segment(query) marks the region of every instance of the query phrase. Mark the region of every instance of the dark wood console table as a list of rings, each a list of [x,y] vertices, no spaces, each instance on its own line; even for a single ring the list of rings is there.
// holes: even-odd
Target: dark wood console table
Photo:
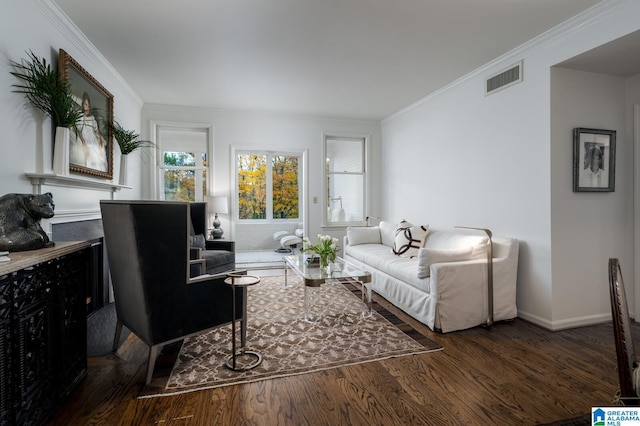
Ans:
[[[10,262],[0,262],[0,424],[43,424],[87,374],[86,329],[86,283],[89,278],[91,257],[89,242],[59,242],[55,247],[38,250],[10,253]]]

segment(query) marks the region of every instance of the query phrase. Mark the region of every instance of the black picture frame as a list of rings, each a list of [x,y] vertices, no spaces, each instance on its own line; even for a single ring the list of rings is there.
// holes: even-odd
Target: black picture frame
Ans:
[[[59,50],[59,72],[62,78],[68,79],[74,98],[82,111],[83,105],[87,99],[90,107],[90,112],[84,115],[82,121],[78,123],[75,129],[70,129],[69,164],[69,171],[109,179],[113,179],[113,137],[112,133],[113,115],[113,95],[81,66],[64,49]]]
[[[573,135],[574,144],[573,149],[573,192],[615,192],[615,175],[616,131],[610,130],[583,128],[575,128]]]

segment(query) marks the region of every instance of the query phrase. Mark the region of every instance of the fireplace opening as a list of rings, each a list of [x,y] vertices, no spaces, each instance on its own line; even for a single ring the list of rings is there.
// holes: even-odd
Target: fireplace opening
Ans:
[[[104,237],[102,223],[100,219],[52,224],[52,239],[54,242],[59,241],[89,241],[91,249],[91,268],[86,290],[86,295],[87,317],[93,313],[109,303],[109,284],[108,266],[104,244]]]

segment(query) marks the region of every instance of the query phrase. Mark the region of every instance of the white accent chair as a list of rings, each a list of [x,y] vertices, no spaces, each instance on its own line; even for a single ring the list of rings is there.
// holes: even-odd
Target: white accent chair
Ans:
[[[278,231],[273,234],[273,239],[279,243],[279,247],[275,251],[279,253],[293,253],[293,246],[302,243],[302,239],[295,235],[293,235],[286,231]]]

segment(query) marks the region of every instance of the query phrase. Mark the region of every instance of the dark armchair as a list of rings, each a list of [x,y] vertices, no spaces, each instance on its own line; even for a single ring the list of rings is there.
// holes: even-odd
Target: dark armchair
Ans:
[[[190,203],[154,201],[110,201],[100,202],[107,252],[115,300],[118,323],[115,342],[119,341],[119,334],[123,324],[150,347],[146,383],[150,382],[158,353],[164,345],[224,324],[230,323],[232,318],[232,288],[224,283],[225,273],[215,276],[207,275],[191,278],[189,269]],[[246,333],[241,289],[237,289],[236,319],[241,319],[241,334]]]
[[[190,231],[191,236],[192,260],[203,259],[206,274],[214,274],[235,268],[235,253],[233,243],[225,244],[225,249],[212,249],[213,243],[206,241],[207,229],[207,203],[201,202],[192,202],[190,213],[192,227]],[[192,276],[198,275],[199,266],[192,265]]]

